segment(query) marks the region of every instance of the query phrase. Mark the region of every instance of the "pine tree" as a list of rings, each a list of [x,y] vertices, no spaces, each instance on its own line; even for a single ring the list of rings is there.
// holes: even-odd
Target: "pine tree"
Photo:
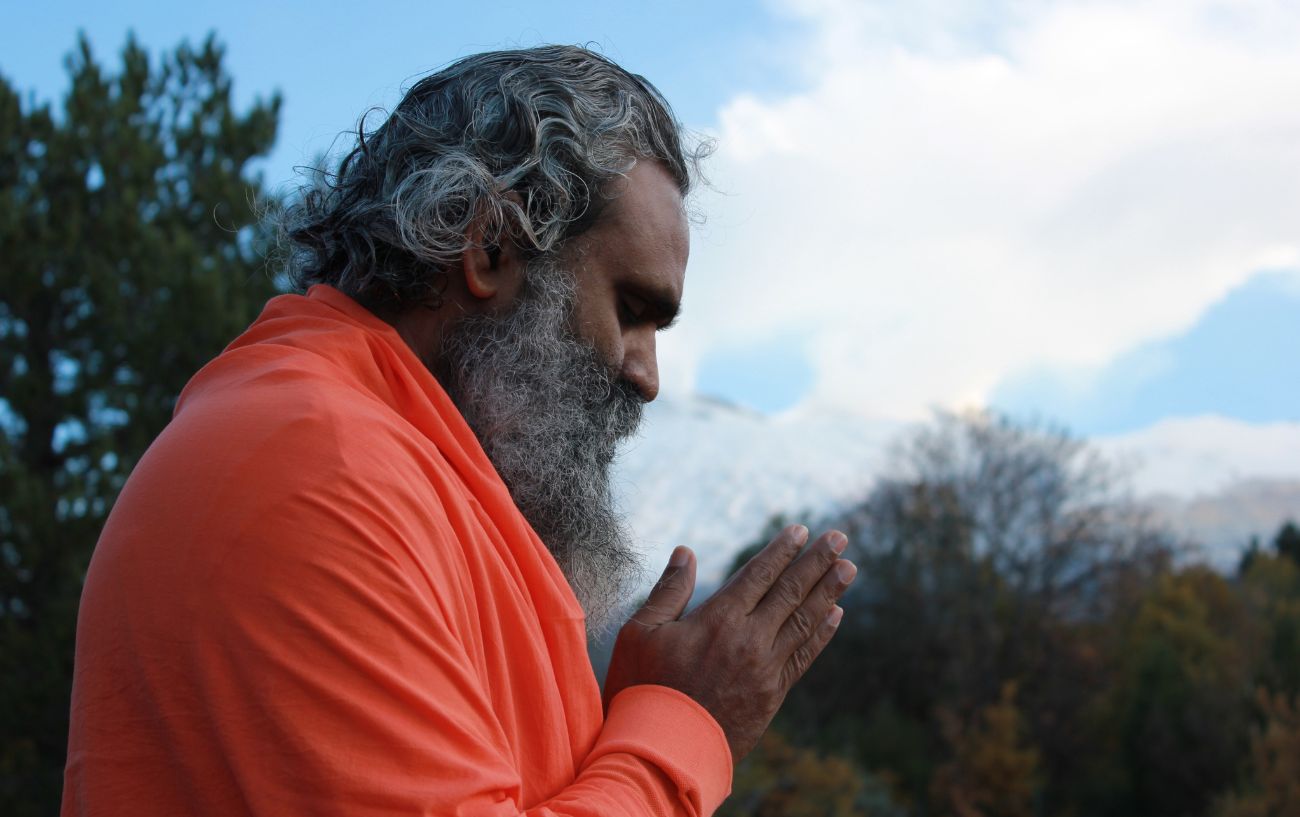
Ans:
[[[95,538],[131,467],[168,420],[176,397],[186,380],[249,322],[275,288],[260,255],[267,239],[257,214],[263,184],[249,163],[268,152],[275,138],[281,99],[258,100],[243,114],[232,106],[231,81],[222,68],[223,49],[211,34],[198,49],[184,44],[155,64],[130,36],[117,74],[100,69],[84,36],[66,63],[72,84],[59,111],[21,96],[0,76],[0,374],[0,708],[0,811],[11,816],[57,812],[66,748],[76,607]]]
[[[1300,564],[1300,528],[1291,520],[1282,525],[1274,539],[1274,548],[1279,555],[1290,559],[1297,564]]]

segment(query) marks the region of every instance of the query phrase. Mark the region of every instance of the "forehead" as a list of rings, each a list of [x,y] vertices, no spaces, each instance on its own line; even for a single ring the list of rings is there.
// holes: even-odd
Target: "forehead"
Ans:
[[[582,249],[584,262],[605,267],[608,273],[637,279],[641,283],[670,291],[680,301],[689,249],[689,228],[682,196],[670,174],[658,162],[643,160],[637,163],[624,179],[616,182],[611,191],[614,197],[597,222],[586,234]]]

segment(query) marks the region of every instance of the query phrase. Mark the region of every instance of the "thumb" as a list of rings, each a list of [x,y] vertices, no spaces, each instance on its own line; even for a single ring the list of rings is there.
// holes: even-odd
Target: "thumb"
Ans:
[[[695,585],[696,562],[692,551],[688,547],[680,546],[674,549],[665,572],[652,589],[645,603],[632,619],[641,624],[652,627],[674,621],[682,615],[693,593]]]

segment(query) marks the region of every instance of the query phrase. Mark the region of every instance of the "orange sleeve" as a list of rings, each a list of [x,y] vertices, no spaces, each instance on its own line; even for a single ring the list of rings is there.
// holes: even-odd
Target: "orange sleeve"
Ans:
[[[207,585],[200,635],[206,642],[197,666],[209,730],[217,735],[235,785],[251,814],[363,815],[417,814],[480,817],[525,814],[519,774],[473,662],[441,603],[403,557],[417,531],[391,487],[342,478],[312,496],[290,495],[272,513],[238,533]],[[526,814],[604,817],[664,815],[708,816],[720,804],[730,787],[730,753],[720,728],[698,703],[663,687],[635,687],[622,692],[612,704],[607,722],[572,784]],[[451,551],[458,543],[432,543]]]
[[[664,686],[642,685],[623,689],[611,702],[607,719],[596,746],[587,758],[577,783],[556,800],[556,813],[585,814],[566,805],[592,792],[589,800],[617,794],[644,779],[646,771],[661,771],[672,784],[667,790],[675,794],[677,803],[663,800],[662,785],[644,789],[641,800],[656,805],[649,813],[711,815],[730,792],[732,766],[729,744],[720,726],[701,705],[682,692]],[[612,808],[598,813],[615,814],[624,813]]]

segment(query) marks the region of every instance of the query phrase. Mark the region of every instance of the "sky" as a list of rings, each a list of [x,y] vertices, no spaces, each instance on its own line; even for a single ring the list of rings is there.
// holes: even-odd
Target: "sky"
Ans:
[[[1280,0],[1027,2],[784,0],[769,2],[372,3],[230,2],[219,3],[50,2],[12,7],[0,35],[0,75],[39,99],[58,99],[67,87],[63,59],[84,29],[101,61],[114,61],[129,29],[153,53],[216,30],[242,103],[278,90],[285,99],[278,147],[260,167],[272,189],[289,190],[296,167],[341,146],[363,110],[391,107],[414,80],[459,56],[486,49],[553,42],[588,43],[658,85],[690,128],[717,141],[705,188],[691,202],[696,215],[683,318],[659,343],[664,394],[707,393],[775,415],[820,407],[888,420],[919,420],[935,407],[992,406],[1053,419],[1087,435],[1122,435],[1182,417],[1221,417],[1254,426],[1300,421],[1300,104],[1300,3]]]

